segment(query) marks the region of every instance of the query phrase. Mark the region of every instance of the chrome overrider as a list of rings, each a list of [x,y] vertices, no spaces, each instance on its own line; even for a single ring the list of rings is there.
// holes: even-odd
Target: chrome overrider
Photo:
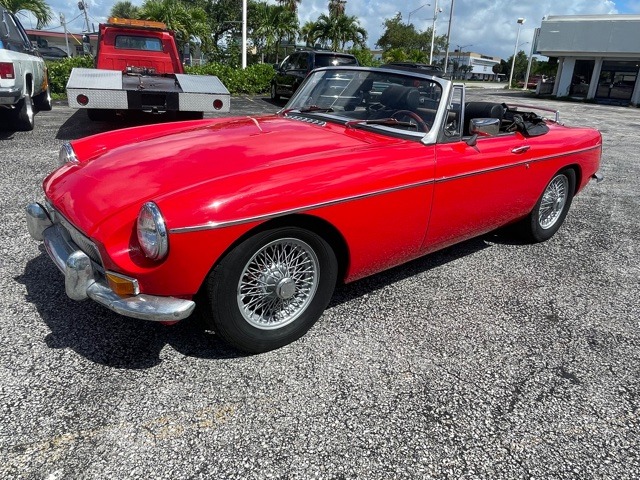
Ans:
[[[89,256],[80,249],[60,222],[41,203],[31,203],[26,208],[26,216],[29,233],[34,240],[43,241],[49,255],[65,276],[65,289],[67,296],[74,300],[82,300],[89,298],[121,315],[150,321],[176,321],[188,317],[195,307],[195,302],[183,299],[142,294],[126,297],[122,297],[113,292],[108,285],[101,267],[91,260]]]

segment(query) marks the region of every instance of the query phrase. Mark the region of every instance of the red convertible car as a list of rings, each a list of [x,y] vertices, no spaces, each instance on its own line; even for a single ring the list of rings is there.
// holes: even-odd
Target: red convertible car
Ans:
[[[550,239],[563,223],[574,196],[593,178],[600,180],[601,136],[597,130],[562,126],[556,113],[546,120],[522,108],[487,102],[465,102],[464,87],[441,78],[411,72],[355,67],[315,69],[281,112],[270,116],[212,119],[136,127],[75,140],[60,149],[60,166],[44,180],[44,200],[26,206],[30,236],[41,241],[64,276],[67,295],[76,301],[89,298],[125,316],[170,323],[189,317],[197,304],[212,328],[236,348],[249,352],[261,352],[283,346],[302,336],[320,317],[338,282],[350,282],[511,223],[534,243]]]

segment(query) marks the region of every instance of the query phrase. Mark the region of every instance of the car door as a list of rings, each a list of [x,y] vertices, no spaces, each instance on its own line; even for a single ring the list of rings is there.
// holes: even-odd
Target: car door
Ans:
[[[531,177],[531,163],[535,154],[535,139],[528,139],[519,133],[501,133],[493,136],[479,137],[475,143],[462,136],[461,128],[465,118],[454,127],[453,135],[443,136],[445,140],[436,144],[436,170],[431,220],[423,248],[432,251],[490,231],[526,215],[532,207],[531,200],[536,195]]]
[[[285,96],[291,96],[297,87],[296,82],[297,78],[295,74],[296,73],[297,65],[299,61],[300,53],[296,52],[288,56],[281,64],[278,74],[278,93]]]

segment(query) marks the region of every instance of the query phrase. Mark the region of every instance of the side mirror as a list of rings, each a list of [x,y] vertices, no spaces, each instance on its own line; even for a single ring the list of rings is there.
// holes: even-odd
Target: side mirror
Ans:
[[[491,136],[499,134],[500,120],[496,118],[475,118],[470,120],[470,126],[469,130],[472,135],[485,136]]]

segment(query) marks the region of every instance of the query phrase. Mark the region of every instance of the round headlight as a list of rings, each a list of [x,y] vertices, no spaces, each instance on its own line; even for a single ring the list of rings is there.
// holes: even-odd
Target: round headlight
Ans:
[[[59,152],[59,165],[62,166],[67,163],[78,163],[78,161],[74,151],[72,147],[69,143],[64,143],[61,148]]]
[[[165,222],[159,209],[155,203],[151,202],[147,202],[142,207],[138,215],[137,224],[137,238],[145,256],[153,260],[159,260],[165,257],[168,251],[168,237]]]

